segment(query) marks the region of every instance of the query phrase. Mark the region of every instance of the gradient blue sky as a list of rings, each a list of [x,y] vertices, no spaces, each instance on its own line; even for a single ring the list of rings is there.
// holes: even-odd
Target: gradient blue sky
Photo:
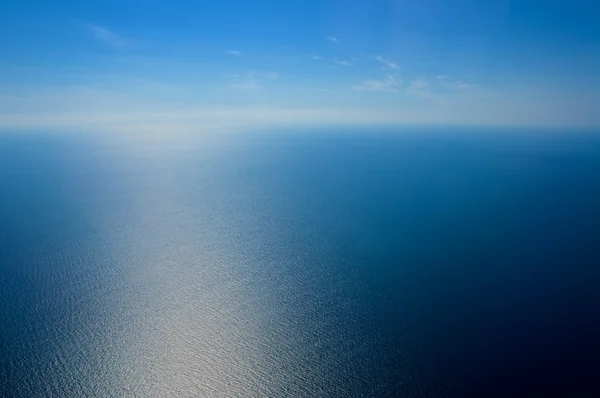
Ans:
[[[21,0],[2,3],[0,28],[0,129],[59,128],[169,131],[262,123],[372,123],[600,126],[600,2],[591,0],[538,1],[530,0],[390,0],[284,1],[280,0],[230,1],[134,1],[130,0],[78,1]]]

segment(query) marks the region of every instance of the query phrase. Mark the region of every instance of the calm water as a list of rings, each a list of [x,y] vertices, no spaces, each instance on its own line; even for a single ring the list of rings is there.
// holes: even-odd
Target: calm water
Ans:
[[[433,397],[540,396],[554,391],[570,397],[599,391],[600,323],[600,133],[576,132],[422,129],[396,131],[292,131],[152,140],[130,137],[65,134],[0,134],[0,396],[5,397],[386,397]]]

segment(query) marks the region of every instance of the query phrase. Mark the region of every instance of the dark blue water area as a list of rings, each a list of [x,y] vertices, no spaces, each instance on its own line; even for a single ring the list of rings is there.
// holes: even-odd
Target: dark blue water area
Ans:
[[[422,128],[380,129],[305,129],[157,138],[97,134],[3,133],[0,139],[0,397],[140,396],[179,397],[213,396],[384,397],[597,396],[600,385],[600,132],[485,128]]]

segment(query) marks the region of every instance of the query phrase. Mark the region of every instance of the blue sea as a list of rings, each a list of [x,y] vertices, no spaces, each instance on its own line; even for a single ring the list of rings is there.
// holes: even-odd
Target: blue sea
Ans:
[[[395,129],[289,129],[163,137],[110,134],[31,132],[0,134],[0,397],[469,397],[600,396],[600,132],[573,130],[408,127]]]

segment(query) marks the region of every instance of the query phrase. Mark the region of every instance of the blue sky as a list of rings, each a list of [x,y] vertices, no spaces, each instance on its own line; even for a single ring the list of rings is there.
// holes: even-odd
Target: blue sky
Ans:
[[[421,0],[253,1],[61,1],[23,0],[3,3],[0,24],[0,129],[34,128],[171,131],[267,123],[368,123],[600,126],[600,3],[596,1]]]

